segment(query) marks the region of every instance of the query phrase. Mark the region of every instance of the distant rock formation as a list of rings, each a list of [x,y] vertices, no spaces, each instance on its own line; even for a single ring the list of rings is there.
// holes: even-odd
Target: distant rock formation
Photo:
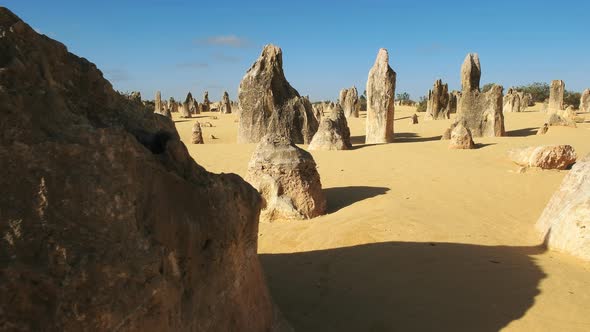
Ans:
[[[528,167],[538,167],[544,169],[565,169],[576,162],[577,156],[572,146],[568,145],[545,145],[543,146],[530,147],[513,149],[508,152],[510,159],[515,163],[521,166]]]
[[[474,149],[475,147],[470,130],[466,128],[460,123],[453,128],[451,132],[450,137],[449,149]]]
[[[556,113],[550,113],[547,122],[549,126],[563,126],[575,128],[577,127],[575,120],[575,116],[572,116],[571,112],[567,112],[565,110],[561,111],[557,111]]]
[[[352,145],[350,141],[350,132],[344,112],[340,105],[336,105],[330,115],[322,120],[317,131],[308,147],[308,150],[348,150],[352,148]]]
[[[192,141],[191,139],[192,144],[204,144],[204,140],[203,140],[201,124],[197,121],[198,122],[195,122],[192,128]]]
[[[511,88],[507,92],[503,99],[503,112],[523,112],[528,106],[528,101],[523,93],[517,91]]]
[[[240,83],[239,98],[241,109],[238,128],[238,143],[258,143],[262,137],[269,133],[280,134],[289,137],[295,144],[309,144],[318,127],[318,121],[315,116],[311,104],[307,98],[303,98],[288,82],[285,77],[282,66],[282,52],[280,48],[273,45],[266,45],[260,56],[248,71]]]
[[[503,105],[502,90],[502,86],[494,85],[490,90],[485,93],[480,92],[479,86],[481,73],[481,68],[478,55],[474,53],[470,53],[466,57],[461,69],[462,87],[461,97],[458,102],[457,117],[456,122],[460,122],[471,131],[472,135],[476,137],[489,136],[505,136],[504,118],[502,109]]]
[[[548,109],[547,107],[549,113],[555,113],[565,109],[564,102],[565,83],[561,80],[553,80],[551,84],[549,100],[548,105]]]
[[[231,101],[230,103],[229,95],[227,91],[225,91],[222,98],[220,108],[221,113],[226,114],[231,114],[232,112]]]
[[[413,114],[410,119],[410,124],[418,124],[418,116],[417,114]]]
[[[359,111],[360,105],[359,103],[358,92],[355,86],[348,89],[342,89],[340,92],[339,99],[340,105],[341,105],[345,115],[347,118],[352,117],[359,118]]]
[[[141,94],[139,91],[133,91],[129,94],[128,98],[133,101],[142,103]]]
[[[168,104],[168,107],[171,112],[174,113],[178,112],[178,105],[175,101],[173,97],[170,97]]]
[[[450,99],[448,89],[448,84],[443,84],[441,79],[439,79],[434,82],[433,89],[429,90],[428,96],[427,107],[425,117],[424,115],[425,120],[433,120],[448,119],[450,115],[449,104]]]
[[[154,104],[154,112],[160,114],[162,114],[162,107],[161,96],[161,92],[159,91],[157,91],[155,95]]]
[[[204,112],[208,112],[212,109],[210,109],[210,104],[211,104],[209,99],[208,92],[209,91],[205,91],[204,94],[203,98],[203,102],[201,105],[201,111]]]
[[[211,174],[194,162],[178,135],[173,122],[124,97],[115,91],[95,65],[68,52],[64,45],[36,32],[4,7],[0,7],[1,54],[0,95],[0,158],[2,165],[0,208],[0,329],[27,331],[266,331],[278,328],[275,311],[257,255],[258,217],[262,201],[259,194],[236,174]]]
[[[246,178],[261,194],[263,198],[263,209],[260,216],[260,221],[269,221],[307,219],[316,217],[326,213],[326,200],[314,159],[310,153],[294,145],[286,135],[269,134],[261,139],[248,165],[248,174]]]
[[[379,51],[375,62],[369,73],[367,83],[367,107],[366,130],[366,144],[392,143],[394,138],[394,105],[396,78],[396,74],[389,65],[389,58],[388,51],[382,48]]]
[[[579,108],[580,112],[584,112],[585,113],[590,112],[590,89],[585,89],[581,95],[580,106]]]
[[[540,232],[545,243],[550,249],[568,253],[590,262],[590,153],[582,160],[576,163],[564,178],[560,187],[553,195],[536,224],[536,229]]]

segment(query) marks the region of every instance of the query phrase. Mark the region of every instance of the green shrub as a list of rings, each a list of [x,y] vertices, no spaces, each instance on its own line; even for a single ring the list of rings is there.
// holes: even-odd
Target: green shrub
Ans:
[[[419,98],[419,101],[417,105],[417,112],[426,112],[428,99],[426,96],[423,96]]]

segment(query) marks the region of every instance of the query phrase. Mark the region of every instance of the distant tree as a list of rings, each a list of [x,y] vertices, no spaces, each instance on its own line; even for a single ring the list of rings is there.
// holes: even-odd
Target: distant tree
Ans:
[[[488,83],[484,85],[482,89],[482,92],[486,92],[490,90],[494,85],[497,85],[494,83]]]
[[[406,92],[401,92],[403,93],[399,93],[396,95],[396,99],[402,102],[409,102],[410,100],[410,94]]]
[[[417,112],[426,112],[428,99],[426,96],[421,96],[417,105]]]
[[[581,96],[581,93],[577,92],[569,91],[566,90],[564,93],[564,104],[570,105],[577,109],[579,109]]]
[[[526,93],[530,93],[533,97],[533,101],[538,102],[543,102],[549,98],[550,92],[550,86],[548,83],[540,82],[536,82],[529,84],[516,87],[516,90]]]

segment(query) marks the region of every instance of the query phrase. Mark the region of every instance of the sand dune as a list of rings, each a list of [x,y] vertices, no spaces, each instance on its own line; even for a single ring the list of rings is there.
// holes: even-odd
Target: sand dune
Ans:
[[[477,150],[448,150],[448,141],[440,141],[440,135],[452,120],[409,123],[414,107],[397,107],[395,119],[395,144],[364,146],[364,115],[349,122],[354,149],[350,151],[313,151],[328,199],[328,215],[308,221],[269,224],[261,223],[259,233],[259,252],[275,300],[293,326],[300,331],[499,331],[589,331],[590,283],[590,265],[567,255],[543,250],[533,226],[547,202],[567,172],[534,170],[521,174],[505,155],[513,147],[547,144],[571,144],[580,157],[590,153],[590,117],[576,128],[551,127],[547,135],[535,136],[536,130],[545,122],[546,114],[535,111],[505,114],[507,137],[475,138]],[[236,115],[203,113],[196,119],[176,119],[176,125],[193,158],[211,172],[245,174],[248,161],[255,145],[235,145],[237,133]],[[203,128],[204,145],[190,145],[191,126],[195,120],[213,122],[214,128]]]

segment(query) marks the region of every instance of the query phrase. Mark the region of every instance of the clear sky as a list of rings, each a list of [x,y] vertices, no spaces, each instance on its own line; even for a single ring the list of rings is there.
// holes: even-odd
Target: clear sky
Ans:
[[[70,51],[97,64],[116,89],[123,91],[139,90],[144,98],[152,99],[156,90],[161,90],[163,97],[183,98],[189,90],[201,101],[203,92],[209,90],[211,99],[217,100],[226,89],[235,100],[241,78],[260,53],[263,45],[272,43],[282,47],[285,73],[288,80],[302,95],[309,95],[312,100],[336,99],[341,88],[356,85],[360,94],[364,90],[368,72],[380,47],[388,48],[390,55],[390,64],[397,73],[397,92],[408,92],[414,100],[425,94],[437,78],[442,78],[452,90],[460,87],[460,65],[468,52],[479,52],[482,68],[482,83],[495,82],[507,87],[538,81],[565,80],[567,90],[580,91],[590,86],[590,0],[539,1],[525,0],[466,1],[458,0],[436,1],[345,1],[279,1],[221,1],[149,0],[137,1],[113,0],[91,1],[8,0],[1,2],[40,32],[64,43]]]

